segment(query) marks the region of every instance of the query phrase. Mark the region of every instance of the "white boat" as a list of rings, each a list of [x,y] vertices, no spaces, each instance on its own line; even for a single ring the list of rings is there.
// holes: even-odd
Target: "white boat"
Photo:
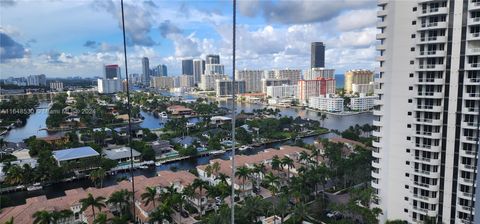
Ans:
[[[39,184],[41,183],[36,183],[31,186],[27,187],[27,191],[31,191],[40,190],[44,188]]]
[[[168,118],[168,114],[164,111],[163,111],[159,113],[159,117],[163,119],[167,119]]]
[[[139,166],[140,169],[148,169],[148,166],[144,165]]]
[[[211,151],[210,154],[213,155],[220,155],[224,154],[224,151],[220,150],[215,150],[217,151]]]
[[[251,149],[251,147],[249,146],[244,145],[244,146],[239,147],[239,151],[245,151]]]
[[[163,164],[160,162],[155,162],[155,166],[161,166]]]

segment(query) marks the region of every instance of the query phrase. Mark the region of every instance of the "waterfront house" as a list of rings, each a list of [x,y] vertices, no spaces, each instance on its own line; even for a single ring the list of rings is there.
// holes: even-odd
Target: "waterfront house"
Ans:
[[[48,143],[48,144],[55,145],[61,145],[65,144],[69,142],[69,138],[63,134],[55,134],[57,135],[53,135],[40,138],[36,138],[39,140],[42,140]]]
[[[180,105],[172,105],[167,108],[167,111],[173,115],[189,115],[193,114],[193,110],[184,106]]]
[[[89,163],[84,161],[89,160],[95,160],[99,158],[100,154],[92,148],[88,146],[83,146],[85,147],[72,148],[54,151],[53,152],[53,157],[57,162],[59,166],[64,166],[68,163],[68,166],[73,168],[78,171],[91,169],[96,167],[100,164],[94,163]]]
[[[169,141],[165,140],[157,140],[150,143],[150,144],[155,153],[155,155],[156,159],[160,159],[166,153],[170,153],[173,149],[173,148]]]
[[[212,124],[218,126],[229,123],[232,121],[232,118],[224,116],[214,116],[210,118],[210,124]]]
[[[119,165],[122,163],[129,162],[131,157],[130,148],[131,147],[122,147],[120,148],[110,149],[106,149],[102,150],[102,155],[106,158],[117,161]],[[141,154],[139,152],[134,149],[132,149],[133,159],[134,162],[139,162]]]

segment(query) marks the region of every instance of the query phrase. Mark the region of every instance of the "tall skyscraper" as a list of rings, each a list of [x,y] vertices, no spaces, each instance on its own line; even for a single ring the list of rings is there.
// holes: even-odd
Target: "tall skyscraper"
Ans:
[[[193,82],[194,84],[198,84],[201,80],[201,75],[203,74],[204,70],[205,61],[201,59],[196,59],[194,60],[193,61]]]
[[[152,69],[151,76],[165,76],[169,75],[167,73],[167,66],[163,64],[159,64],[161,65],[158,65]]]
[[[193,60],[191,59],[185,59],[187,60],[182,60],[182,74],[189,75],[193,75]]]
[[[369,84],[374,81],[374,75],[373,71],[365,70],[350,70],[346,72],[345,73],[344,77],[345,77],[344,85],[344,89],[345,93],[352,93],[353,89],[352,86],[355,84]]]
[[[142,60],[142,81],[144,84],[148,84],[150,80],[150,74],[149,59],[147,57],[143,57]]]
[[[110,65],[105,65],[104,68],[104,78],[107,79],[111,79],[116,78],[121,79],[121,74],[120,67],[118,65],[114,64]]]
[[[325,44],[324,46],[323,42],[312,42],[311,45],[311,68],[321,68],[325,67]]]
[[[380,53],[378,59],[380,63],[378,83],[375,92],[379,95],[374,112],[377,118],[373,122],[375,128],[373,146],[372,180],[371,184],[378,198],[371,206],[381,208],[383,212],[380,223],[396,219],[405,220],[409,223],[422,223],[427,219],[435,219],[437,223],[480,223],[474,207],[479,205],[479,194],[475,194],[479,181],[476,177],[478,170],[477,162],[480,107],[480,72],[478,64],[480,40],[479,5],[478,0],[437,0],[397,1],[379,0],[378,22],[377,27],[381,30],[377,37],[380,43],[377,47]]]
[[[262,90],[261,80],[262,80],[264,74],[264,70],[237,70],[236,72],[235,70],[237,80],[244,80],[245,84],[246,92],[261,92]]]
[[[220,64],[220,56],[218,55],[209,54],[211,55],[206,55],[206,60],[205,60],[206,62],[204,63],[209,64]]]

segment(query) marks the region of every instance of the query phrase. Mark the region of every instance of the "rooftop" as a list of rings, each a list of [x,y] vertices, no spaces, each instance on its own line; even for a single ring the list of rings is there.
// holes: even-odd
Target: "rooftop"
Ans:
[[[88,146],[84,146],[84,147],[73,148],[55,151],[53,151],[53,157],[58,161],[66,161],[76,159],[84,158],[89,157],[97,156],[101,155],[92,148]]]
[[[130,147],[120,147],[122,148],[110,149],[105,149],[101,152],[105,155],[106,158],[113,160],[117,160],[131,157],[130,152]],[[136,157],[140,156],[140,153],[134,149],[132,149],[132,151],[133,157]]]

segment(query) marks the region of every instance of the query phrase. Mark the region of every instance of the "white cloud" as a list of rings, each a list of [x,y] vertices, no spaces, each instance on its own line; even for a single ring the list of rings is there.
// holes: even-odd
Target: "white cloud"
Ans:
[[[340,31],[346,31],[364,28],[369,27],[371,27],[375,25],[377,19],[376,14],[376,9],[370,9],[368,10],[355,10],[349,11],[335,18],[336,24],[336,28]]]

